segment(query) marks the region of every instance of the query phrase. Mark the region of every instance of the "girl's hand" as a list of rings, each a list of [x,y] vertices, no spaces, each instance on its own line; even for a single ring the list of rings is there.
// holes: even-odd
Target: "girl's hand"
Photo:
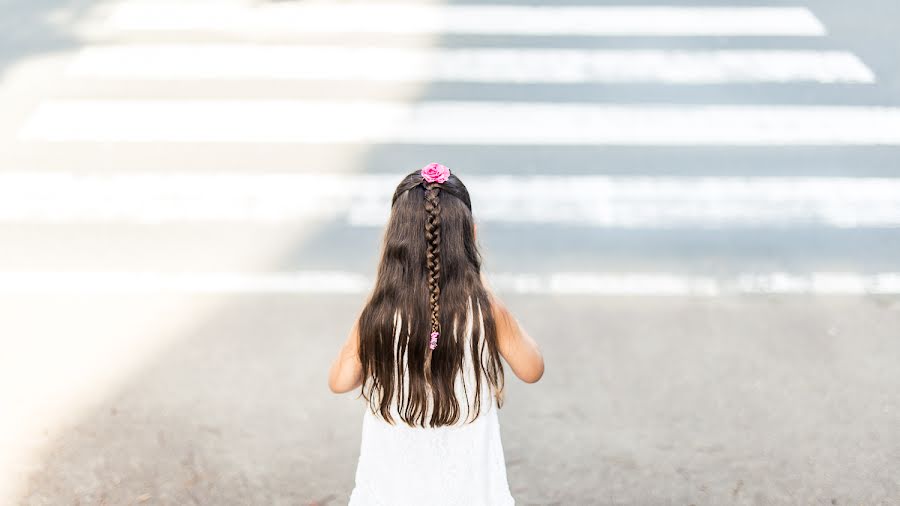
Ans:
[[[518,378],[528,383],[535,383],[542,377],[544,370],[544,362],[541,350],[536,342],[521,326],[505,305],[493,292],[487,282],[486,278],[482,272],[482,282],[491,302],[494,319],[496,323],[499,352],[511,367]]]
[[[359,318],[357,318],[343,346],[331,366],[329,374],[329,387],[332,392],[340,394],[356,389],[362,384],[361,364],[358,355],[358,344],[359,340],[358,327]]]

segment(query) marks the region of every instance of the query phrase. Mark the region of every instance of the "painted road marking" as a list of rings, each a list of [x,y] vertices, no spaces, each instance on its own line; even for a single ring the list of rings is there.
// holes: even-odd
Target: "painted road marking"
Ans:
[[[708,296],[771,294],[796,295],[859,295],[900,294],[900,272],[865,274],[849,272],[816,272],[807,274],[775,273],[745,273],[729,277],[689,276],[671,273],[639,272],[628,273],[570,272],[539,274],[501,272],[486,274],[491,287],[506,293],[545,295],[595,296]],[[210,272],[165,273],[161,272],[0,272],[0,295],[19,294],[49,294],[172,293],[207,294],[362,294],[371,289],[374,280],[361,274],[343,271],[293,271],[268,273]]]
[[[473,175],[462,178],[478,204],[477,219],[503,223],[543,223],[620,228],[819,226],[845,228],[900,227],[900,178],[794,177],[699,177],[511,175]],[[65,172],[10,172],[0,174],[0,223],[96,223],[154,224],[193,222],[229,222],[280,223],[308,219],[344,220],[355,226],[384,226],[390,211],[390,197],[403,175],[251,172],[93,174]]]
[[[823,36],[826,27],[805,7],[723,7],[626,6],[568,6],[562,7],[499,5],[428,5],[409,3],[344,2],[337,4],[318,2],[278,2],[248,5],[213,2],[194,4],[179,2],[127,2],[117,6],[104,23],[105,29],[115,31],[192,31],[263,35],[301,35],[313,33],[444,34],[448,33],[502,35],[607,36]]]
[[[611,105],[591,103],[546,103],[439,101],[411,103],[380,101],[237,100],[58,100],[43,101],[19,132],[19,139],[37,141],[290,143],[385,143],[503,145],[583,145],[587,144],[665,146],[720,145],[900,145],[900,107],[758,105]]]
[[[265,80],[325,80],[415,82],[581,83],[594,82],[655,82],[677,84],[700,84],[758,82],[872,83],[876,79],[871,70],[852,53],[840,51],[778,50],[729,50],[707,51],[663,50],[499,49],[415,49],[364,47],[358,48],[255,44],[132,44],[108,46],[90,46],[82,49],[68,68],[68,75],[82,78],[152,80],[256,79]]]

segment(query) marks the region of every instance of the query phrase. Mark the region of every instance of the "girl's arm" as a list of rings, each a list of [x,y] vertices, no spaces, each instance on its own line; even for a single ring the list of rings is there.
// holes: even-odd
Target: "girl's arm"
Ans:
[[[535,341],[518,323],[516,319],[497,296],[490,289],[484,276],[482,276],[483,283],[491,300],[492,311],[497,327],[497,333],[499,352],[510,366],[518,378],[528,383],[535,383],[541,378],[544,372],[544,362],[541,350]]]
[[[329,387],[332,392],[340,394],[356,389],[362,384],[361,366],[358,355],[358,317],[352,328],[346,341],[331,366],[329,377]]]

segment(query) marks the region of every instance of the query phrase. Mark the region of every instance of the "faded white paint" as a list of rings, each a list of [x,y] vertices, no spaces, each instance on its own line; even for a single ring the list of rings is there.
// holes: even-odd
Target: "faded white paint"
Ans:
[[[821,36],[827,32],[821,22],[805,7],[726,7],[628,6],[527,6],[505,5],[443,5],[439,4],[350,2],[335,3],[315,2],[277,2],[254,5],[215,2],[197,3],[163,1],[159,2],[126,2],[117,6],[105,22],[105,30],[112,31],[200,31],[243,34],[296,35],[316,33],[441,34],[446,33],[477,34],[580,36]]]
[[[651,82],[686,84],[761,82],[845,82],[870,83],[876,81],[873,72],[852,53],[840,51],[783,50],[729,50],[707,51],[663,50],[504,49],[416,49],[373,47],[348,48],[344,47],[259,44],[127,44],[83,47],[67,70],[70,76],[103,79],[184,80],[214,79],[391,81],[528,83]]]
[[[60,99],[43,101],[19,132],[19,139],[42,141],[292,143],[384,143],[510,145],[581,145],[585,144],[686,146],[695,145],[900,145],[900,108],[890,107],[760,105],[610,105],[590,103],[535,103],[440,101],[416,103],[377,101],[232,100],[98,100]]]

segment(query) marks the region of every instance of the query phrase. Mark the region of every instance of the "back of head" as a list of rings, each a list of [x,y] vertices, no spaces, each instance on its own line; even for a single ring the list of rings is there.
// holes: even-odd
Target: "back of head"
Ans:
[[[374,289],[359,318],[359,352],[363,377],[362,393],[373,411],[392,424],[391,403],[408,426],[440,426],[456,424],[462,414],[455,388],[457,378],[466,373],[463,366],[468,352],[474,369],[475,389],[472,410],[477,418],[482,401],[494,402],[480,398],[484,381],[498,393],[498,407],[502,405],[503,371],[497,344],[497,333],[488,294],[481,281],[481,257],[475,240],[472,207],[468,191],[460,179],[443,165],[432,164],[407,175],[397,187],[392,199],[392,208],[385,232],[382,253]],[[467,319],[473,315],[470,332],[466,333]]]

